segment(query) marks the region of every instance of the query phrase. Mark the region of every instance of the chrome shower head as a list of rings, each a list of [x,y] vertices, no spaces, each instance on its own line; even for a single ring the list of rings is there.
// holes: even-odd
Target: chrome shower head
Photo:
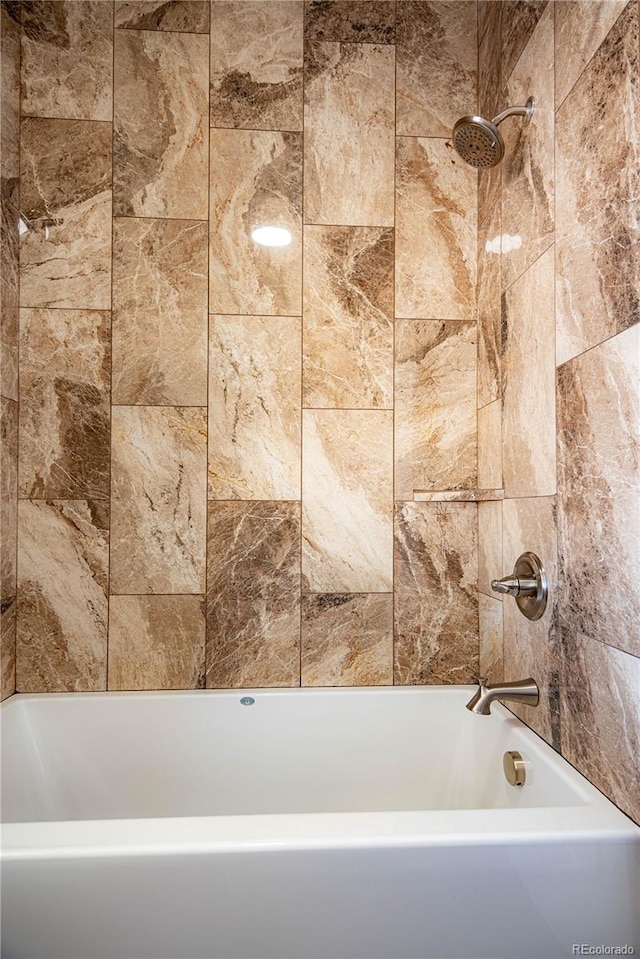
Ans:
[[[486,168],[496,166],[504,157],[504,142],[497,128],[500,123],[508,116],[517,115],[524,117],[523,125],[528,125],[534,110],[534,100],[531,96],[524,107],[511,107],[506,109],[491,120],[476,115],[466,116],[457,121],[452,132],[453,143],[457,153],[466,163],[476,168]]]

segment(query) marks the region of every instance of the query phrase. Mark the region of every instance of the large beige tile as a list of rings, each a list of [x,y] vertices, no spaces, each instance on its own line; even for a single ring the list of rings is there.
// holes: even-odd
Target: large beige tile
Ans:
[[[18,401],[18,318],[19,296],[19,245],[18,238],[20,157],[19,152],[20,108],[20,8],[18,4],[2,4],[0,11],[0,110],[2,118],[0,125],[0,386],[2,397]]]
[[[501,168],[497,167],[478,171],[477,279],[478,365],[478,405],[484,406],[496,400],[501,394],[501,251],[502,243],[501,186]]]
[[[128,217],[114,219],[113,252],[113,402],[118,405],[159,405],[204,406],[207,402],[208,227],[205,222]]]
[[[629,0],[564,0],[560,3],[554,3],[555,23],[555,99],[556,107],[560,106],[576,82],[624,8],[628,5]]]
[[[510,574],[518,557],[525,551],[531,551],[539,557],[546,572],[549,588],[549,601],[542,618],[534,622],[524,617],[511,597],[505,597],[503,604],[504,628],[504,677],[507,682],[533,677],[540,689],[540,700],[537,707],[509,703],[509,708],[557,749],[560,744],[559,711],[559,672],[556,606],[558,599],[556,504],[554,497],[533,497],[506,501],[503,505],[503,575]]]
[[[503,607],[501,603],[481,593],[479,597],[479,674],[490,683],[502,682],[504,678],[503,627]]]
[[[206,679],[208,688],[298,686],[300,682],[300,505],[292,502],[211,502],[209,506],[207,603],[207,642]]]
[[[0,394],[17,402],[18,394],[19,287],[19,266],[18,211],[3,195],[0,199],[0,213],[1,217],[0,230]],[[11,189],[6,180],[2,180],[1,186],[3,193]]]
[[[295,131],[302,130],[303,100],[303,5],[297,0],[272,0],[268,4],[258,0],[232,0],[228,2],[220,1],[211,5],[211,85],[210,126],[217,127]]]
[[[305,158],[304,162],[305,192],[304,210],[305,222],[344,225],[392,226],[394,221],[393,185],[394,175],[394,48],[387,45],[321,42],[307,43],[305,55]]]
[[[107,501],[87,500],[20,501],[18,516],[18,609],[16,665],[16,687],[19,692],[92,691],[106,690],[107,647],[109,538],[109,510]]]
[[[510,574],[513,566],[508,559],[506,568],[503,564],[503,519],[502,514],[503,502],[482,502],[478,504],[478,588],[480,592],[498,601],[502,601],[502,596],[491,590],[491,581]]]
[[[302,641],[301,664],[301,685],[306,686],[323,686],[392,685],[393,679],[393,594],[322,593],[303,595],[301,617]]]
[[[0,446],[2,453],[0,460],[0,698],[4,699],[15,691],[15,648],[16,644],[15,623],[17,585],[16,580],[17,520],[18,404],[13,400],[0,396]]]
[[[473,323],[402,320],[396,322],[395,413],[395,499],[412,499],[414,489],[444,490],[471,489],[477,485],[476,342],[476,327]]]
[[[395,0],[308,0],[304,3],[305,13],[305,40],[372,43],[393,43],[395,36],[396,7]]]
[[[307,226],[304,231],[303,304],[304,321],[303,396],[304,406],[335,408],[391,408],[393,400],[393,280],[394,260],[393,231],[385,228]]]
[[[297,315],[301,314],[302,216],[302,135],[295,133],[231,130],[211,130],[210,190],[211,216],[210,226],[209,309],[214,313],[266,315]],[[292,236],[291,245],[272,248],[260,245],[251,238],[254,228],[275,225],[288,229]]]
[[[293,317],[264,317],[214,316],[210,318],[209,433],[209,499],[274,500],[295,500],[300,498],[301,472],[301,321]]]
[[[114,407],[112,412],[111,527],[111,592],[118,594],[168,593],[205,593],[207,409],[162,407]]]
[[[640,327],[635,326],[558,368],[558,449],[559,543],[562,577],[561,623],[565,632],[575,631],[588,638],[604,642],[635,655],[640,655],[640,596],[637,586],[640,575],[640,360]]]
[[[194,33],[209,33],[209,14],[210,0],[138,0],[115,0],[115,24],[117,28]]]
[[[21,124],[21,167],[20,200],[22,218],[27,228],[21,239],[20,264],[20,300],[22,306],[80,309],[111,309],[111,149],[112,133],[110,124],[79,120],[28,118]]]
[[[503,485],[502,468],[501,401],[497,400],[478,410],[478,489],[501,489]]]
[[[501,22],[502,42],[501,71],[501,86],[504,87],[524,50],[536,26],[548,5],[548,0],[511,0],[507,4],[501,0]]]
[[[583,636],[576,629],[563,634],[561,687],[562,754],[603,792],[640,824],[640,697],[640,659]]]
[[[398,138],[397,145],[396,190],[396,316],[432,319],[458,319],[475,320],[476,298],[476,275],[477,173],[451,152],[452,148],[442,139]]]
[[[302,568],[304,589],[316,592],[389,592],[392,587],[392,551],[393,529],[392,509],[393,419],[391,411],[306,410],[303,414],[303,459]]]
[[[558,112],[556,120],[557,204],[557,360],[559,364],[638,322],[640,318],[640,226],[637,215],[637,197],[640,193],[640,62],[638,50],[638,7],[631,3],[620,16]]]
[[[531,121],[525,126],[519,117],[507,118],[500,127],[505,143],[505,156],[502,162],[502,279],[504,288],[509,285],[528,268],[554,240],[554,37],[553,4],[549,4],[544,11],[510,77],[506,89],[507,105],[523,106],[531,95],[535,97],[535,108]]]
[[[394,676],[397,685],[471,683],[478,675],[479,640],[477,580],[477,508],[475,504],[405,503],[396,505],[394,561],[395,583],[395,611]]]
[[[504,298],[502,375],[503,381],[503,468],[505,495],[511,497],[554,494],[556,490],[555,417],[555,388],[554,251],[552,247],[530,267],[507,291]]]
[[[206,625],[204,596],[188,595],[184,596],[111,596],[109,603],[109,642],[108,689],[113,690],[174,689],[191,689],[204,687],[205,673],[205,641]]]
[[[22,309],[21,314],[20,364],[20,456],[19,487],[21,496],[42,499],[84,499],[105,498],[109,495],[111,338],[110,314],[106,312],[53,309]]]
[[[449,137],[455,122],[460,116],[476,113],[477,93],[477,59],[476,4],[473,0],[415,0],[397,3],[396,47],[397,51],[397,133],[401,135],[427,137]]]
[[[100,0],[41,0],[22,3],[22,43],[21,52],[22,116],[112,121],[113,26],[113,5]]]
[[[114,211],[116,215],[208,219],[207,181],[208,177],[208,126],[209,42],[205,35],[118,30],[115,35],[114,70]]]

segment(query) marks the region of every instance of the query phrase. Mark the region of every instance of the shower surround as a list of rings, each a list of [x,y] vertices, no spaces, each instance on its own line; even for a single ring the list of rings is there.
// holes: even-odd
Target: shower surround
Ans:
[[[479,393],[479,485],[504,487],[503,503],[479,503],[480,672],[494,680],[533,675],[543,690],[539,707],[513,709],[633,818],[640,822],[640,421],[640,231],[638,227],[640,112],[639,4],[623,2],[485,3],[479,6],[479,109],[486,117],[534,93],[537,107],[529,128],[505,127],[506,155],[502,165],[479,175],[478,241]],[[510,572],[524,548],[540,554],[550,579],[552,607],[538,623],[520,617],[514,603],[491,592],[490,579]]]
[[[14,127],[21,121],[20,369],[9,382],[7,422],[20,427],[17,476],[7,475],[6,515],[17,516],[17,585],[14,562],[3,581],[4,692],[469,682],[478,670],[476,450],[476,177],[453,154],[446,136],[460,108],[477,102],[477,5],[469,0],[448,3],[82,2],[2,3],[13,73],[6,82]],[[251,240],[252,228],[273,223],[292,233],[289,247],[268,250]],[[414,489],[455,492],[467,502],[415,502]]]
[[[638,194],[638,2],[367,2],[12,2],[2,0],[2,692],[31,691],[468,682],[481,671],[491,679],[537,677],[542,706],[518,713],[626,811],[640,821],[640,670],[637,595],[639,552],[638,230],[631,202]],[[506,156],[500,167],[478,175],[457,158],[449,140],[454,121],[468,113],[491,115],[534,94],[537,112],[528,128],[505,124]],[[540,622],[528,623],[488,587],[527,548],[545,562],[556,600]],[[294,242],[282,251],[257,247],[250,230],[267,222],[288,227]],[[19,290],[16,226],[20,209],[24,220]],[[492,490],[493,501],[477,503],[478,490]]]

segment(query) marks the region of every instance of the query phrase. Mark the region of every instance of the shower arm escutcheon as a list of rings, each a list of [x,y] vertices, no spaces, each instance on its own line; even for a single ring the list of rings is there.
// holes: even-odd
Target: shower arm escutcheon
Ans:
[[[536,554],[529,552],[524,552],[516,561],[512,575],[498,580],[491,580],[491,587],[493,591],[506,595],[514,597],[520,611],[530,620],[537,620],[542,616],[546,608],[548,597],[548,584],[546,574],[541,562]]]

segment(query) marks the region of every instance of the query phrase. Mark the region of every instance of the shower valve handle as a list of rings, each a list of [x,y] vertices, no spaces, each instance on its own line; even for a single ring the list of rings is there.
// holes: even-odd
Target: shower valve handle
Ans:
[[[530,578],[524,578],[513,575],[497,580],[491,580],[491,586],[492,590],[499,593],[516,597],[521,596],[528,596],[535,595],[537,590],[537,580]]]

